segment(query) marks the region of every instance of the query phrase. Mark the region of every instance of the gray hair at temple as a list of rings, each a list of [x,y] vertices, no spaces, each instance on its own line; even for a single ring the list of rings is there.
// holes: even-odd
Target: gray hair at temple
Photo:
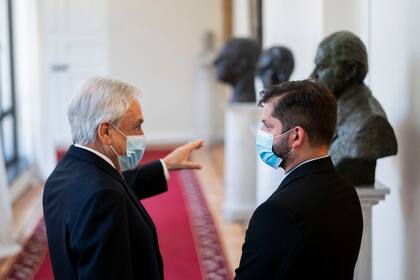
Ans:
[[[324,48],[331,56],[336,62],[353,63],[357,66],[357,70],[356,77],[358,81],[362,83],[368,72],[368,58],[366,48],[364,44],[359,37],[351,32],[347,31],[340,31],[332,34],[325,38],[320,44],[320,48]]]
[[[115,79],[103,77],[95,77],[86,82],[80,94],[74,97],[68,109],[68,118],[70,125],[73,141],[76,144],[80,144],[84,145],[95,142],[98,126],[103,122],[108,122],[115,125],[135,100],[139,97],[140,91],[139,89],[127,83]]]

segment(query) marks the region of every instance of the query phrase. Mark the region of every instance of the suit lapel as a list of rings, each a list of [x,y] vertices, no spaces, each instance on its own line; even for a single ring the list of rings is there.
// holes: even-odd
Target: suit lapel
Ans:
[[[120,183],[128,195],[130,199],[151,228],[153,229],[155,234],[156,234],[155,226],[151,218],[143,206],[140,201],[131,189],[126,183],[125,180],[119,172],[108,163],[106,161],[95,154],[89,151],[76,147],[72,145],[69,150],[65,156],[69,156],[85,161],[89,162],[101,169],[105,172],[110,175]]]
[[[122,184],[128,194],[130,198],[135,205],[143,216],[150,227],[152,227],[156,231],[155,226],[151,218],[144,207],[143,206],[140,201],[131,189],[126,183],[125,183],[124,178]]]

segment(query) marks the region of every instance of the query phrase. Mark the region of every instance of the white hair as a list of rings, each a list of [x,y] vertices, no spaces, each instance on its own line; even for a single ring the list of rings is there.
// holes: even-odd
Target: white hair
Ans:
[[[72,101],[68,110],[68,118],[74,143],[84,145],[95,142],[98,126],[103,122],[109,122],[115,125],[135,100],[137,100],[140,93],[139,89],[127,83],[111,78],[96,77],[87,81],[82,90]]]

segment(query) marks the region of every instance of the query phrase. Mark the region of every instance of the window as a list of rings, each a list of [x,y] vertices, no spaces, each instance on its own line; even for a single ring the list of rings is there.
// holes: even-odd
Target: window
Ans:
[[[16,109],[15,90],[14,86],[13,51],[12,13],[12,0],[0,0],[0,139],[1,147],[4,157],[9,180],[17,175],[16,174],[19,161],[18,150],[17,128]]]

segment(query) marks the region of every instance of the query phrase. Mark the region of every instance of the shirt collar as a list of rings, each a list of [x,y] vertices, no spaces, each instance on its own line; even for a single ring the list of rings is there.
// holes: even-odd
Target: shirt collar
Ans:
[[[303,165],[312,161],[314,161],[320,159],[329,157],[329,154],[326,155],[310,159],[303,162],[294,167],[286,173],[285,172],[285,177],[286,177],[293,171],[297,168]]]
[[[113,163],[110,159],[110,158],[99,152],[89,147],[79,144],[74,144],[74,146],[91,152],[95,154],[103,159],[108,163],[115,169],[116,169],[115,165]]]

